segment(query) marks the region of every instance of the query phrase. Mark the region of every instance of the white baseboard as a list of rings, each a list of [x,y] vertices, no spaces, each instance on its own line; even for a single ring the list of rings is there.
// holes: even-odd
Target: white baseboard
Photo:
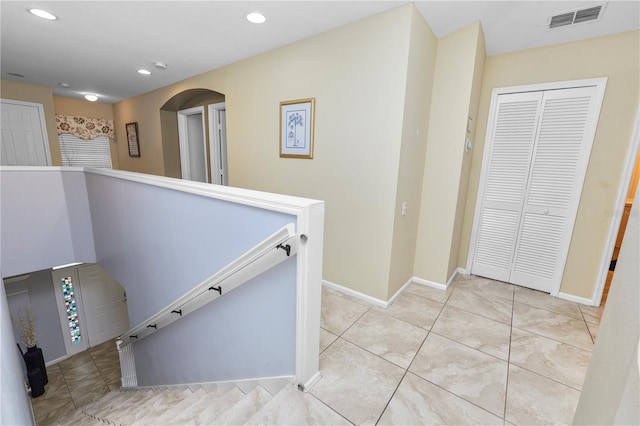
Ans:
[[[53,360],[46,363],[45,362],[45,367],[49,367],[50,366],[66,359],[70,357],[67,355],[65,355],[63,356]]]
[[[327,287],[337,291],[362,300],[379,307],[388,308],[405,290],[411,283],[415,283],[431,287],[445,291],[451,284],[458,274],[464,275],[468,275],[468,271],[462,268],[457,268],[449,278],[445,284],[439,283],[414,276],[408,279],[405,283],[388,301],[384,301],[330,281],[322,280],[322,284]]]
[[[396,299],[399,295],[403,293],[408,286],[413,283],[413,281],[414,277],[410,277],[405,283],[389,300],[386,304],[385,308],[388,308]]]
[[[446,290],[451,284],[457,275],[469,275],[468,270],[461,268],[456,268],[445,284],[440,283],[433,281],[417,277],[413,277],[412,279],[415,283],[428,286],[434,288],[441,290]]]
[[[417,277],[413,277],[412,280],[416,283],[422,285],[428,286],[433,288],[445,291],[447,289],[447,285],[443,284]]]
[[[577,296],[565,293],[560,292],[558,295],[558,298],[569,301],[589,306],[595,306],[592,299]]]
[[[322,280],[322,284],[327,287],[342,293],[349,295],[367,302],[376,306],[387,308],[389,304],[387,301],[384,301],[365,294],[349,288],[326,280]]]

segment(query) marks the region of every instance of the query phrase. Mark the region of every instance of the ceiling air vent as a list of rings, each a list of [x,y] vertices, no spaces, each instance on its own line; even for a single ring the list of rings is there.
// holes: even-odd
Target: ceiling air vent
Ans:
[[[604,4],[593,6],[587,8],[579,9],[555,15],[549,18],[548,23],[548,27],[551,29],[597,20],[601,19],[604,9]]]

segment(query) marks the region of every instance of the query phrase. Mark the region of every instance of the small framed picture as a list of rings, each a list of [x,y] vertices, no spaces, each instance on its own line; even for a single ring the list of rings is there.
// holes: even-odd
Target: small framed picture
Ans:
[[[137,122],[134,122],[125,124],[128,145],[129,155],[131,157],[140,157],[139,143],[138,130]]]
[[[292,158],[313,159],[314,130],[314,116],[315,98],[309,98],[282,102],[280,104],[280,157],[285,158]]]

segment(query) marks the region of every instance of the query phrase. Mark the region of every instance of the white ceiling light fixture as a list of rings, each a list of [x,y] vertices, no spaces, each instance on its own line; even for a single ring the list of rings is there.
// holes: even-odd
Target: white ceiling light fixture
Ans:
[[[152,73],[151,71],[144,69],[140,69],[137,71],[139,74],[146,75],[151,75]]]
[[[58,83],[61,87],[68,88],[70,87],[70,84],[62,82],[61,82],[59,83]]]
[[[250,22],[256,24],[261,24],[265,22],[266,22],[266,17],[262,13],[256,12],[252,12],[246,15],[246,19]]]
[[[87,100],[91,102],[94,102],[98,100],[98,96],[94,94],[85,94],[84,97]]]
[[[34,8],[28,9],[28,11],[34,15],[43,19],[50,20],[55,20],[59,19],[56,16],[49,12],[45,10]]]

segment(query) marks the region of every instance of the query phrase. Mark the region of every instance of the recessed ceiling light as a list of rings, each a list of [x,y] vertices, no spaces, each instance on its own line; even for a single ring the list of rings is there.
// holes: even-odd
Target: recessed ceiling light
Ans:
[[[247,15],[246,18],[249,22],[256,24],[260,24],[266,22],[266,17],[262,14],[258,12],[252,12]]]
[[[70,87],[70,84],[61,82],[59,83],[58,83],[61,87],[68,88]]]
[[[57,20],[57,17],[51,13],[42,9],[32,8],[33,9],[28,9],[29,12],[34,15],[41,18],[48,20]]]
[[[98,100],[98,96],[94,94],[86,94],[85,93],[84,98],[89,101],[94,102]]]
[[[139,74],[146,75],[150,75],[153,74],[149,71],[145,69],[140,69],[137,71]]]

